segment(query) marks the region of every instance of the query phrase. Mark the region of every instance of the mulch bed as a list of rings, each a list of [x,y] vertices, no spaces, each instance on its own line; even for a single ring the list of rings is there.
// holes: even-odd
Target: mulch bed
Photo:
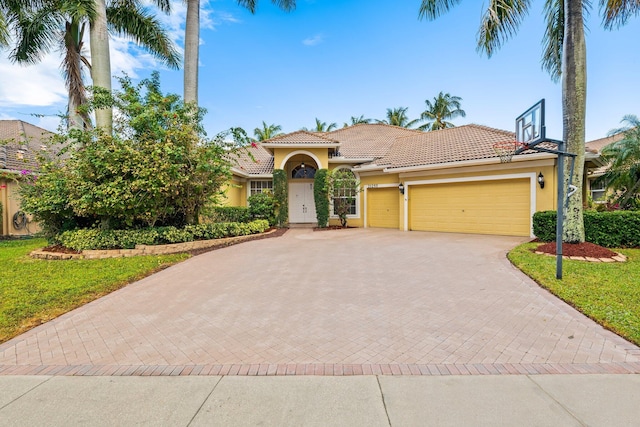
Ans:
[[[599,258],[610,258],[618,254],[608,249],[592,243],[585,242],[576,244],[568,243],[563,243],[562,250],[564,256],[573,256]],[[556,253],[556,242],[551,242],[539,246],[534,250],[555,255]]]
[[[80,251],[75,250],[68,248],[67,248],[61,245],[54,245],[43,248],[42,251],[49,252],[57,253],[74,254],[79,254],[82,252]]]

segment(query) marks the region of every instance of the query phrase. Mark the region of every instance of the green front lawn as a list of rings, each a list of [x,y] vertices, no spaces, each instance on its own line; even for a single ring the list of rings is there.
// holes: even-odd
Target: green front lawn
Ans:
[[[512,263],[539,284],[589,317],[633,343],[640,345],[640,249],[612,249],[627,256],[628,260],[624,263],[595,263],[563,259],[563,280],[555,279],[556,267],[556,257],[533,254],[530,249],[537,247],[540,243],[525,243],[512,250],[508,256]]]
[[[46,241],[41,239],[16,241],[0,241],[0,344],[29,329],[100,297],[163,268],[188,258],[187,254],[105,259],[99,260],[79,260],[57,261],[31,259],[28,255],[32,250],[46,245]]]

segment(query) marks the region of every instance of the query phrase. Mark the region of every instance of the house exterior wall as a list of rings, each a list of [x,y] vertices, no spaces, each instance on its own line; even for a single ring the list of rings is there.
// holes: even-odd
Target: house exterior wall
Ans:
[[[401,230],[410,229],[411,214],[411,204],[430,203],[434,193],[429,193],[428,191],[414,191],[421,185],[424,187],[432,184],[445,185],[450,182],[456,184],[448,188],[458,188],[469,196],[463,196],[460,199],[468,198],[471,201],[476,196],[473,192],[476,188],[483,193],[477,196],[478,206],[480,201],[486,204],[486,199],[492,199],[491,194],[495,195],[495,200],[491,201],[496,211],[506,212],[510,210],[510,202],[509,191],[525,192],[524,196],[520,195],[521,216],[526,214],[526,221],[530,222],[531,212],[556,209],[557,202],[556,158],[540,158],[540,157],[500,165],[499,163],[477,164],[461,167],[455,164],[433,167],[432,169],[400,171],[397,174],[382,171],[363,171],[358,174],[361,190],[358,195],[357,215],[348,218],[348,226],[363,227],[371,226],[367,215],[378,215],[375,220],[378,221],[375,226],[393,227]],[[309,162],[309,155],[295,149],[275,149],[279,153],[275,164],[286,160],[285,169],[289,177],[293,167],[299,164],[300,161]],[[235,179],[227,189],[227,205],[246,206],[247,183]],[[321,162],[321,166],[328,166],[329,169],[354,166],[346,164],[322,164],[326,157],[326,149],[309,150]],[[546,184],[543,190],[537,183],[537,174],[542,173]],[[392,198],[396,205],[389,208],[385,206],[373,206],[372,203],[389,203]],[[339,225],[339,219],[332,216],[329,223],[331,225]],[[405,195],[400,194],[398,183],[405,185]],[[380,222],[380,212],[389,214]],[[415,198],[430,198],[429,200],[416,200]],[[517,235],[526,235],[521,229]],[[523,208],[530,211],[523,214]],[[487,232],[479,229],[478,232]],[[468,232],[474,232],[472,228]]]
[[[230,181],[230,182],[223,190],[224,196],[223,205],[228,206],[247,206],[247,191],[246,186],[249,184],[246,181],[236,177]]]
[[[294,162],[299,162],[299,159],[305,159],[308,157],[314,158],[315,157],[320,164],[316,166],[319,169],[324,168],[328,168],[328,148],[286,147],[284,148],[274,148],[274,167],[277,169],[287,169],[289,173],[291,170],[286,168],[286,164],[291,164]]]
[[[400,174],[400,179],[406,186],[403,214],[401,230],[418,229],[440,231],[452,231],[476,233],[531,235],[531,212],[555,209],[557,197],[555,159],[542,159],[516,163],[484,165],[462,168],[452,168]],[[466,214],[472,215],[476,225],[463,221],[462,210],[466,204],[470,208]],[[437,225],[428,224],[424,221],[447,222],[443,217],[450,216],[450,222],[439,229]],[[537,182],[537,176],[541,171],[545,180],[545,188],[541,189]],[[506,221],[513,219],[516,225],[502,227],[501,214]],[[426,206],[435,206],[440,208],[440,212],[426,212]],[[509,191],[517,191],[519,195],[518,199],[509,197]],[[446,197],[447,191],[457,193],[448,198]],[[453,209],[449,214],[446,213],[449,206]],[[515,202],[520,207],[515,209]]]
[[[12,180],[0,179],[0,202],[2,205],[2,212],[1,216],[2,220],[2,228],[1,235],[8,236],[29,236],[41,230],[38,224],[34,222],[31,215],[27,215],[27,226],[21,229],[16,229],[13,225],[13,217],[20,209],[20,204],[18,192],[18,183]]]

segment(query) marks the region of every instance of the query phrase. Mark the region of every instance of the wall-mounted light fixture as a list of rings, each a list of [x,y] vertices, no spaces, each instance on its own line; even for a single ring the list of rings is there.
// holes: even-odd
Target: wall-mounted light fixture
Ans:
[[[300,166],[303,170],[305,167],[305,165],[303,161]]]
[[[404,183],[400,183],[398,187],[400,193],[404,195],[405,193],[405,188],[403,184]]]
[[[540,172],[537,178],[537,181],[540,186],[541,189],[543,189],[545,184],[544,176],[543,176],[542,172]]]

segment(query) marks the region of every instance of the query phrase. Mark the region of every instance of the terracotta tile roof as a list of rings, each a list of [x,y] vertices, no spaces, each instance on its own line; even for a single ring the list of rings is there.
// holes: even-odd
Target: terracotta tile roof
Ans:
[[[269,174],[273,172],[274,166],[274,157],[267,150],[262,147],[260,143],[256,143],[256,147],[250,146],[238,153],[238,157],[233,159],[235,164],[235,168],[240,170],[249,174]],[[251,153],[250,157],[247,153]]]
[[[38,170],[38,165],[36,159],[38,153],[53,135],[54,134],[42,128],[20,120],[0,120],[0,169],[5,169],[18,171],[26,169],[31,170]]]
[[[326,137],[326,133],[312,132],[301,130],[292,133],[280,135],[261,142],[264,144],[272,145],[279,144],[285,145],[296,144],[340,144],[337,140]]]
[[[379,158],[385,156],[397,138],[417,135],[421,135],[425,132],[383,124],[358,124],[326,133],[325,135],[341,142],[339,153],[342,157],[349,158]]]
[[[585,148],[587,152],[600,153],[604,147],[612,143],[623,139],[624,135],[623,133],[619,133],[612,136],[610,136],[591,141],[585,143]]]
[[[386,156],[375,162],[379,165],[386,165],[390,168],[395,168],[426,165],[498,157],[492,147],[495,142],[514,140],[515,134],[510,132],[479,125],[471,124],[453,128],[435,131],[423,132],[415,136],[400,138],[395,142]]]

